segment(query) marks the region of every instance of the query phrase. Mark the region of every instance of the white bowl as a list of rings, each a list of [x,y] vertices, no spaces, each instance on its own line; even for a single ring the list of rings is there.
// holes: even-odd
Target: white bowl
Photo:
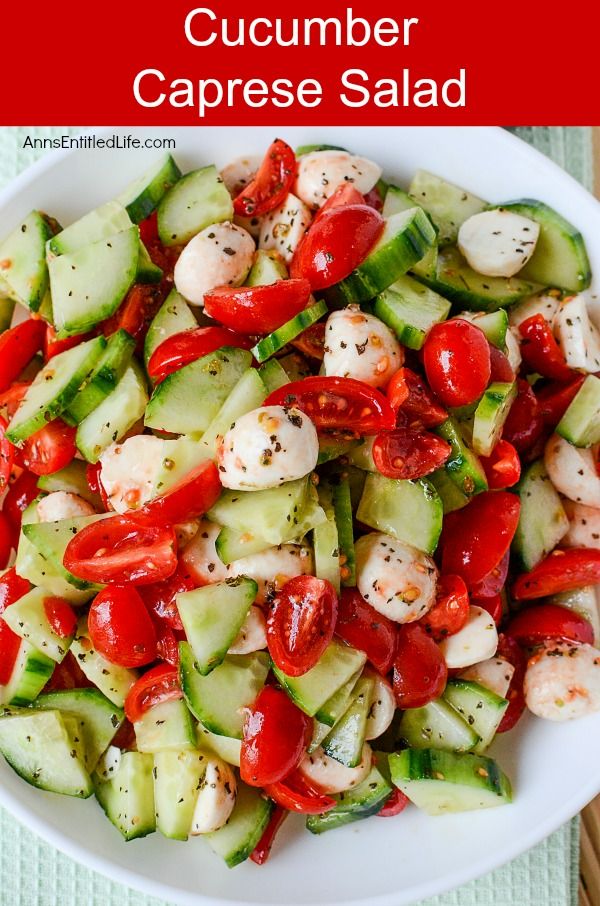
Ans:
[[[451,889],[487,872],[527,850],[576,813],[600,791],[600,714],[561,726],[529,718],[495,744],[492,751],[514,782],[515,804],[483,812],[430,819],[412,807],[396,819],[371,819],[316,837],[303,830],[301,818],[289,818],[277,842],[272,860],[260,868],[249,862],[231,871],[197,838],[185,844],[164,839],[158,834],[126,845],[92,799],[84,802],[38,791],[21,781],[3,761],[0,765],[0,802],[28,827],[73,858],[125,884],[181,904],[285,904],[289,906],[352,903],[358,906],[398,906]],[[545,200],[578,226],[584,235],[595,273],[600,273],[600,205],[569,176],[540,154],[502,130],[491,128],[235,128],[141,129],[135,134],[172,137],[177,140],[176,158],[185,170],[214,160],[220,166],[241,153],[262,152],[278,131],[292,144],[324,142],[350,147],[382,164],[385,175],[405,185],[417,167],[427,168],[495,202],[526,196]],[[42,208],[66,223],[101,202],[111,198],[156,155],[158,151],[80,151],[52,154],[22,175],[0,196],[1,234],[32,208]]]

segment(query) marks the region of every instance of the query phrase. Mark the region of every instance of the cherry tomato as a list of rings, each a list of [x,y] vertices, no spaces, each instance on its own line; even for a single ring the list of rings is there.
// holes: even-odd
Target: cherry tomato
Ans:
[[[0,494],[2,494],[7,487],[10,479],[14,461],[15,448],[11,442],[6,438],[5,433],[8,422],[0,415]]]
[[[585,643],[593,645],[594,639],[594,632],[591,623],[583,616],[567,608],[554,604],[548,603],[533,606],[522,610],[512,617],[506,629],[506,634],[513,638],[522,646],[529,647],[548,640],[558,640],[570,642]]]
[[[42,351],[46,332],[46,324],[41,320],[29,319],[4,332],[0,336],[0,392],[7,391],[37,352]]]
[[[471,603],[476,606],[480,607],[488,612],[498,627],[503,617],[503,602],[500,593],[492,596],[482,598],[478,598],[474,596],[471,597]]]
[[[9,389],[0,394],[0,407],[5,409],[7,418],[11,419],[17,410],[27,390],[31,384],[31,381],[14,382]]]
[[[509,700],[509,705],[497,730],[498,733],[506,732],[514,727],[525,710],[525,701],[523,685],[527,663],[526,656],[517,642],[501,632],[496,654],[511,663],[515,669],[505,698]]]
[[[77,660],[69,650],[61,662],[56,665],[50,678],[44,689],[45,692],[55,691],[59,691],[94,687],[94,684],[86,676],[81,669]]]
[[[543,422],[540,415],[537,399],[529,383],[523,379],[517,379],[517,396],[511,407],[503,429],[502,438],[512,444],[520,454],[532,447],[543,431]]]
[[[498,490],[514,486],[520,480],[521,470],[521,465],[518,453],[514,446],[506,440],[502,439],[497,442],[489,457],[479,457],[484,469],[490,490]]]
[[[408,623],[400,626],[398,632],[397,650],[394,665],[393,686],[398,708],[418,708],[439,697],[446,686],[448,671],[443,655],[439,647],[422,626],[416,623]]]
[[[252,852],[249,857],[255,864],[262,865],[268,860],[273,844],[276,835],[283,822],[288,815],[288,811],[280,806],[276,806],[273,810],[266,828],[255,848]]]
[[[172,526],[154,527],[141,526],[127,516],[115,515],[93,523],[85,527],[73,537],[67,546],[63,560],[65,567],[76,576],[90,582],[141,585],[153,584],[171,576],[177,568],[176,536]]]
[[[291,345],[309,357],[322,361],[324,357],[325,335],[325,322],[321,321],[312,325],[305,330],[295,339],[291,341]]]
[[[245,287],[222,287],[211,290],[204,297],[205,313],[227,327],[243,334],[264,334],[272,332],[301,312],[309,301],[311,290],[309,282],[303,279],[286,279],[265,286]]]
[[[314,216],[313,225],[320,217],[324,213],[336,207],[351,205],[367,205],[364,195],[357,190],[351,182],[346,182],[339,185],[332,194],[317,211]]]
[[[505,585],[509,567],[510,557],[510,550],[507,550],[503,557],[495,567],[485,576],[478,582],[472,584],[470,588],[471,595],[480,599],[493,597],[499,594]]]
[[[404,367],[399,369],[391,379],[386,390],[389,401],[397,415],[397,425],[404,425],[416,429],[437,427],[447,420],[448,414],[444,408],[436,401],[421,377],[408,368]]]
[[[338,602],[336,592],[329,581],[306,575],[299,575],[285,583],[272,602],[267,622],[267,640],[270,654],[275,664],[289,676],[301,676],[315,665],[332,639],[337,616]]]
[[[91,337],[90,333],[71,336],[60,340],[56,339],[56,331],[49,323],[46,328],[43,351],[45,363],[55,356],[69,349],[73,348]]]
[[[493,344],[488,344],[490,352],[490,382],[505,382],[510,383],[515,380],[515,373],[506,355]]]
[[[469,322],[457,318],[433,326],[427,335],[423,348],[423,361],[428,382],[432,390],[445,406],[457,407],[471,404],[482,395],[490,381],[491,367],[490,347],[486,338],[481,330]]]
[[[460,576],[448,574],[439,578],[436,594],[436,603],[426,615],[419,621],[427,633],[437,642],[460,631],[467,622],[469,615],[469,596],[466,585]]]
[[[138,667],[152,662],[156,657],[156,633],[151,619],[137,590],[131,587],[112,586],[102,590],[93,600],[88,614],[88,629],[94,648],[111,662],[124,667]]]
[[[594,585],[600,582],[600,550],[571,548],[566,550],[556,550],[535,566],[533,570],[519,576],[513,586],[512,595],[515,600],[525,600],[537,598],[590,585]]]
[[[21,641],[20,637],[13,632],[5,621],[0,618],[0,684],[4,685],[9,682],[18,653]],[[30,583],[18,575],[13,567],[0,576],[0,615],[11,605],[25,595],[30,589]]]
[[[365,196],[365,203],[373,207],[378,211],[382,211],[384,203],[384,199],[383,199],[378,186],[377,183]]]
[[[313,721],[292,702],[283,691],[272,686],[265,686],[259,694],[252,708],[247,709],[244,725],[240,759],[240,775],[243,781],[253,786],[265,787],[283,780],[297,767],[312,736]]]
[[[448,459],[452,451],[450,444],[433,434],[405,427],[398,427],[393,430],[376,436],[372,449],[373,460],[379,472],[388,478],[408,480],[418,479],[436,470]]]
[[[572,371],[573,379],[567,383],[551,382],[539,390],[535,390],[540,415],[545,425],[551,428],[555,428],[570,404],[577,394],[585,379],[585,375],[576,375]]]
[[[134,728],[131,722],[126,717],[110,743],[110,744],[121,750],[132,751],[137,751],[137,742]]]
[[[340,599],[335,634],[346,642],[364,652],[377,671],[384,675],[388,673],[395,661],[397,624],[381,614],[365,601],[356,588],[343,588]]]
[[[5,569],[9,563],[11,551],[14,545],[14,533],[12,525],[6,514],[0,510],[0,569]]]
[[[395,816],[403,811],[409,803],[411,801],[398,788],[394,787],[388,798],[380,810],[377,814],[377,817],[387,818]]]
[[[207,512],[213,505],[220,495],[222,487],[217,467],[212,460],[205,460],[196,467],[162,495],[156,497],[136,511],[130,514],[131,519],[142,525],[162,525],[166,523],[176,524],[197,518]]]
[[[362,263],[378,240],[384,228],[384,219],[375,209],[364,204],[337,206],[321,213],[311,226],[297,247],[290,266],[290,273],[293,278],[304,278],[309,281],[312,291],[318,291],[330,287],[347,277],[357,267]]]
[[[102,484],[101,475],[102,463],[99,461],[94,464],[88,464],[86,467],[86,479],[91,492],[98,495],[104,507],[105,511],[109,511],[111,508],[106,492]]]
[[[155,383],[160,383],[164,378],[188,364],[225,346],[250,349],[252,345],[248,338],[226,328],[214,326],[186,330],[169,337],[157,347],[150,358],[147,368],[148,373]]]
[[[517,527],[520,509],[519,499],[515,495],[505,491],[496,491],[479,494],[464,508],[449,515],[445,520],[442,561],[443,572],[460,575],[469,588],[478,584],[497,566],[508,551]]]
[[[574,374],[567,365],[563,354],[554,337],[550,326],[542,314],[537,314],[525,320],[518,326],[522,339],[520,348],[526,372],[541,374],[546,377],[560,381],[569,381]]]
[[[77,451],[75,442],[76,428],[68,425],[58,418],[50,422],[28,438],[24,443],[22,450],[22,457],[25,467],[37,475],[44,475],[53,473],[63,468],[73,460]]]
[[[181,699],[183,695],[179,679],[179,672],[177,668],[169,664],[158,664],[150,669],[139,678],[130,689],[126,697],[124,705],[125,713],[129,721],[133,724],[142,718],[144,713],[152,707],[162,702]]]
[[[12,526],[17,538],[20,530],[23,512],[29,505],[39,494],[39,490],[37,485],[38,477],[31,472],[24,470],[9,488],[4,499],[2,509]]]
[[[329,796],[315,789],[299,771],[295,770],[283,780],[275,784],[268,785],[265,789],[266,794],[280,806],[288,810],[303,814],[321,814],[336,806],[336,800]]]
[[[141,586],[139,592],[150,612],[154,614],[156,618],[171,628],[179,631],[184,630],[176,603],[176,596],[180,593],[192,590],[196,587],[194,581],[179,565],[177,571],[169,578],[156,584]]]
[[[56,596],[49,596],[44,598],[43,603],[44,611],[47,619],[54,633],[62,638],[68,638],[74,635],[77,624],[77,618],[75,613],[69,603],[63,598]]]
[[[234,210],[237,215],[247,217],[259,217],[273,210],[283,203],[290,192],[296,176],[296,159],[293,149],[280,139],[275,139],[268,149],[264,158],[255,176],[234,200]]]
[[[154,211],[146,218],[138,223],[141,241],[147,246],[154,244],[159,241],[157,219],[157,212]]]
[[[185,633],[181,632],[177,633],[167,625],[160,621],[151,613],[150,614],[154,624],[157,638],[156,648],[157,658],[162,661],[174,666],[178,666],[180,660],[179,651],[179,641],[185,641]]]
[[[120,329],[127,331],[137,342],[139,347],[145,336],[149,325],[164,299],[164,292],[160,285],[145,285],[135,284],[128,292],[115,314],[101,324],[103,335],[108,337]]]
[[[349,378],[333,377],[311,377],[289,383],[274,391],[267,398],[264,405],[279,405],[296,407],[308,415],[318,431],[340,431],[349,432],[362,436],[393,429],[395,425],[395,414],[385,396],[377,390],[359,381]]]

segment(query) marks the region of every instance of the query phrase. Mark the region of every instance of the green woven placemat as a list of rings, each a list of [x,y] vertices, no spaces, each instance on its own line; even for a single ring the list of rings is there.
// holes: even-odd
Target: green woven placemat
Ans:
[[[29,832],[5,811],[0,810],[0,906],[142,906],[168,906],[163,902],[133,891],[77,864]],[[579,862],[579,819],[574,819],[536,847],[502,868],[451,893],[429,900],[420,906],[576,906]],[[553,159],[587,187],[591,189],[593,176],[591,132],[589,128],[542,128],[525,127],[512,130]],[[25,136],[49,137],[78,131],[61,127],[47,128],[30,127],[26,128],[0,128],[0,188],[45,152],[22,147]]]

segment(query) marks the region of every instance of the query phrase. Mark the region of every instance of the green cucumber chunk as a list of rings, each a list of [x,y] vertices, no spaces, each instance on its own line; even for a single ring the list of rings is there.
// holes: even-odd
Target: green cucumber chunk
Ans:
[[[488,489],[488,485],[484,470],[477,456],[471,449],[462,435],[457,421],[450,417],[446,422],[432,430],[450,444],[452,451],[443,468],[447,475],[461,493],[469,497]]]
[[[33,588],[4,611],[1,618],[15,634],[24,639],[55,662],[60,663],[64,658],[71,644],[72,637],[63,638],[53,630],[45,610],[45,599],[49,597],[48,593],[42,588]]]
[[[165,194],[181,178],[181,172],[171,154],[166,154],[156,160],[149,169],[130,183],[118,196],[117,201],[126,208],[129,216],[134,223],[138,223],[147,218],[155,209]]]
[[[206,770],[206,756],[195,749],[185,749],[157,752],[154,756],[154,797],[157,829],[168,839],[187,840],[191,826],[198,793]]]
[[[425,170],[417,170],[409,187],[409,197],[413,199],[413,203],[419,204],[431,217],[438,231],[440,246],[456,243],[460,226],[470,217],[486,209],[486,202],[472,193]]]
[[[414,208],[418,203],[412,198],[402,189],[393,185],[388,185],[386,191],[382,214],[386,219],[394,214]],[[422,273],[426,276],[433,276],[435,273],[438,251],[437,241],[429,250],[420,261],[415,264],[412,269],[413,274]],[[433,222],[431,215],[428,215]]]
[[[206,456],[215,459],[217,448],[223,437],[239,417],[261,406],[267,394],[266,388],[257,369],[251,368],[244,372],[203,434],[200,442],[206,449]]]
[[[66,547],[75,535],[84,528],[106,517],[107,513],[98,515],[74,517],[58,521],[41,523],[37,522],[27,524],[23,526],[23,533],[28,540],[39,552],[47,562],[52,572],[62,577],[74,587],[81,590],[100,590],[101,586],[94,584],[75,576],[64,567],[63,562]]]
[[[221,758],[229,764],[239,767],[241,754],[241,740],[227,737],[213,733],[205,727],[202,723],[198,723],[197,730],[197,745],[200,750],[216,755]]]
[[[265,386],[266,391],[266,395],[268,395],[291,381],[285,370],[277,359],[270,359],[259,367],[258,372]]]
[[[116,201],[111,201],[93,210],[48,240],[47,249],[49,260],[57,256],[72,253],[94,242],[111,237],[132,227],[132,223],[128,214],[123,205]]]
[[[160,702],[147,709],[133,726],[135,731],[137,748],[140,752],[154,753],[172,750],[177,751],[194,748],[196,743],[195,730],[190,713],[183,699]]]
[[[246,280],[246,285],[251,287],[258,286],[270,285],[289,276],[287,267],[283,259],[276,250],[258,249],[255,255],[254,262]]]
[[[371,704],[374,688],[374,680],[370,677],[362,677],[356,684],[351,703],[341,718],[322,742],[322,747],[326,754],[348,767],[355,767],[361,762],[367,727],[367,720]]]
[[[380,474],[368,473],[357,512],[357,519],[374,529],[390,534],[395,538],[429,554],[435,551],[442,528],[443,510],[442,503],[433,485],[425,479],[410,481],[391,479]]]
[[[40,309],[49,285],[48,266],[46,260],[46,242],[54,233],[49,217],[38,211],[33,211],[0,243],[0,277],[10,290],[10,295],[33,311]]]
[[[88,463],[95,463],[109,446],[123,438],[132,427],[144,414],[148,400],[146,386],[139,367],[132,361],[114,390],[78,425],[75,444]]]
[[[0,285],[0,333],[2,333],[10,328],[13,317],[16,301],[13,299],[3,295],[2,287]]]
[[[317,578],[329,581],[333,585],[338,595],[340,591],[340,559],[338,533],[332,499],[332,489],[325,483],[321,483],[318,490],[320,504],[326,516],[326,521],[322,523],[313,530],[313,541],[315,572]]]
[[[493,740],[499,725],[508,707],[509,702],[492,691],[475,682],[461,679],[450,679],[443,694],[443,699],[455,709],[478,736],[479,740],[474,748],[474,753],[481,754],[487,749]]]
[[[306,822],[307,829],[314,834],[319,834],[377,814],[381,809],[392,792],[392,786],[374,764],[364,781],[349,790],[334,796],[337,801],[337,805],[326,813],[308,816]]]
[[[408,275],[404,275],[376,298],[374,309],[374,314],[392,330],[404,346],[417,350],[421,349],[427,334],[434,325],[445,320],[450,312],[451,303],[435,292]]]
[[[202,230],[212,224],[233,219],[233,202],[215,166],[211,165],[191,172],[177,181],[162,198],[157,209],[157,223],[159,236],[163,245],[168,246],[182,245],[187,242]]]
[[[490,343],[495,346],[503,352],[506,350],[506,336],[509,324],[508,315],[504,309],[500,308],[495,311],[485,313],[479,312],[471,312],[467,311],[459,313],[457,317],[461,319],[466,320],[478,327],[484,334]]]
[[[435,488],[442,502],[444,515],[454,511],[460,509],[468,504],[470,498],[464,494],[449,476],[449,474],[443,466],[429,475],[428,478]]]
[[[153,261],[145,245],[140,241],[135,283],[149,285],[160,283],[163,276],[163,270],[157,265]]]
[[[366,661],[366,654],[342,643],[334,639],[328,646],[318,662],[303,675],[296,677],[287,676],[278,666],[273,666],[273,671],[293,701],[307,714],[314,717],[336,692],[361,670]]]
[[[516,488],[521,503],[518,526],[513,541],[512,548],[519,558],[525,570],[531,570],[553,550],[569,529],[569,521],[557,492],[554,487],[546,470],[543,460],[537,460],[525,469]]]
[[[478,404],[474,416],[472,441],[473,449],[478,456],[489,457],[501,435],[504,424],[517,394],[517,383],[513,382],[494,382],[489,385]]]
[[[138,678],[138,672],[134,670],[112,663],[94,649],[93,644],[89,636],[86,617],[82,617],[78,623],[76,634],[71,646],[71,651],[77,660],[79,666],[85,675],[111,703],[119,708],[123,707],[128,691]]]
[[[585,379],[575,397],[569,405],[556,428],[557,433],[571,443],[578,447],[588,447],[600,442],[600,378],[590,373]]]
[[[354,542],[353,517],[353,510],[350,485],[348,478],[341,477],[339,481],[332,484],[333,503],[337,528],[339,545],[339,560],[341,583],[345,586],[354,586],[356,582],[356,566]]]
[[[23,640],[20,645],[9,681],[1,690],[0,697],[2,704],[13,706],[26,706],[35,700],[50,678],[54,670],[55,662],[45,654],[37,650],[27,641]]]
[[[95,795],[105,814],[126,840],[130,840],[148,835],[156,830],[153,779],[153,757],[149,754],[132,751],[125,751],[120,754],[119,766],[108,781],[96,773],[93,777]]]
[[[40,476],[38,480],[38,488],[48,493],[63,491],[74,494],[86,500],[97,509],[102,509],[102,501],[98,494],[90,490],[86,475],[86,464],[82,460],[74,459],[71,463],[56,472]]]
[[[239,532],[263,539],[268,546],[276,545],[289,540],[291,532],[298,527],[301,516],[307,505],[309,498],[309,478],[302,478],[287,482],[279,487],[253,491],[237,491],[225,490],[206,515],[211,521]]]
[[[68,407],[67,412],[75,424],[79,424],[85,418],[113,391],[124,374],[131,360],[135,347],[135,340],[127,331],[120,329],[108,339],[106,347],[102,352],[96,365],[86,383],[77,393],[75,397]]]
[[[124,713],[122,709],[114,706],[97,688],[82,688],[43,693],[34,701],[34,707],[43,710],[54,710],[75,716],[83,740],[86,768],[90,773],[94,770],[102,754],[106,750],[123,721]]]
[[[442,698],[430,702],[421,708],[407,709],[402,715],[398,730],[400,738],[412,749],[425,749],[432,748],[456,752],[465,752],[472,751],[480,741],[478,733]]]
[[[262,796],[259,790],[238,782],[235,807],[227,823],[216,831],[203,836],[213,851],[222,857],[228,867],[232,868],[246,860],[254,850],[267,826],[274,806],[272,802]]]
[[[169,337],[184,331],[196,328],[198,324],[191,309],[185,300],[174,288],[167,297],[151,322],[144,343],[144,361],[146,368],[152,354],[160,344]]]
[[[253,347],[252,352],[255,359],[260,363],[264,362],[301,334],[305,330],[315,323],[329,311],[325,302],[321,300],[304,310],[277,329],[263,338]]]
[[[362,672],[362,665],[361,668],[354,674],[318,709],[315,715],[315,720],[321,724],[327,726],[327,732],[323,735],[327,735],[331,727],[334,727],[343,716],[352,702],[353,696]]]

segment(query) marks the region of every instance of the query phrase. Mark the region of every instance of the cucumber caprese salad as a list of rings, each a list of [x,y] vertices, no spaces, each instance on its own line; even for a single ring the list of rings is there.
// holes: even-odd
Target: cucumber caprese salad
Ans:
[[[228,865],[267,859],[278,826],[290,812],[300,814],[314,835],[369,816],[395,817],[410,803],[432,815],[510,803],[511,782],[488,752],[496,734],[512,729],[527,708],[540,719],[567,720],[600,710],[600,629],[595,588],[600,579],[600,335],[588,312],[589,263],[581,233],[540,200],[490,203],[428,172],[418,171],[407,190],[386,181],[377,163],[328,145],[292,149],[278,138],[262,160],[250,157],[184,174],[167,155],[120,194],[66,227],[34,210],[0,243],[0,483],[3,494],[0,533],[0,751],[22,779],[48,792],[95,798],[126,841],[157,831],[177,841],[201,834]]]

